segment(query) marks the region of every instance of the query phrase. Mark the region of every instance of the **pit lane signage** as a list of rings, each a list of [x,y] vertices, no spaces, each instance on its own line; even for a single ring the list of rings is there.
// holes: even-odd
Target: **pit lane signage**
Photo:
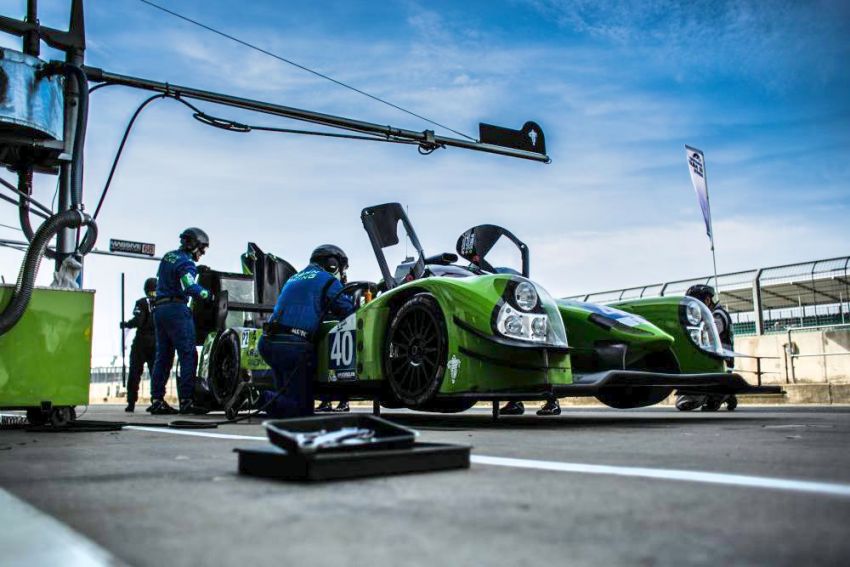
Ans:
[[[150,243],[146,243],[114,239],[110,239],[110,243],[109,248],[110,252],[129,253],[150,256],[155,256],[155,245]]]

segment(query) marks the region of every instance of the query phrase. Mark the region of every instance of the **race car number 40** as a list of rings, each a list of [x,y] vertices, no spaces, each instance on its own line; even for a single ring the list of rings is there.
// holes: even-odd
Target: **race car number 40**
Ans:
[[[347,318],[331,330],[329,334],[329,370],[335,371],[336,379],[351,379],[355,378],[354,368],[355,366],[355,352],[356,332],[355,317],[353,314]]]

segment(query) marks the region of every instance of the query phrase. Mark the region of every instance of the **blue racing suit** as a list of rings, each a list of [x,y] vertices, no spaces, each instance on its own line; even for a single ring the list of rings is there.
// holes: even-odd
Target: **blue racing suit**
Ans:
[[[197,284],[197,268],[191,256],[183,250],[177,250],[166,253],[161,261],[157,276],[158,280],[154,305],[154,318],[156,338],[156,355],[151,380],[151,399],[162,399],[165,394],[165,387],[176,349],[180,365],[178,381],[178,395],[181,402],[193,399],[196,363],[195,332],[192,314],[187,304],[190,297],[206,300],[210,297],[210,292]]]
[[[266,409],[270,416],[280,418],[313,415],[313,385],[316,363],[316,357],[314,340],[325,314],[330,313],[340,320],[355,311],[355,307],[351,298],[342,293],[342,284],[329,273],[316,264],[310,264],[307,268],[289,278],[282,289],[268,323],[268,330],[260,339],[258,346],[259,353],[273,370],[275,390],[262,392],[259,406],[264,407],[277,395],[276,399]],[[285,391],[278,396],[277,392],[286,386]]]

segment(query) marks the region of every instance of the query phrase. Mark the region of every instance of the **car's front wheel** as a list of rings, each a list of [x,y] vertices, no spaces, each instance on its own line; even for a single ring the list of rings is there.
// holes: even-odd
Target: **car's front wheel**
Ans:
[[[214,346],[210,359],[210,388],[214,397],[219,404],[224,404],[233,394],[241,377],[240,364],[241,354],[239,340],[235,331],[227,330],[219,337]]]
[[[394,396],[406,406],[413,407],[425,405],[434,398],[441,386],[447,358],[447,334],[444,316],[436,299],[430,293],[420,293],[407,300],[393,317],[387,336],[384,360],[385,375]]]

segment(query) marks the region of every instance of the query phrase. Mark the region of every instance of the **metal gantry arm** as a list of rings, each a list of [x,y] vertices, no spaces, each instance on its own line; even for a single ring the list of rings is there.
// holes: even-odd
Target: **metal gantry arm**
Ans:
[[[516,148],[478,141],[461,139],[436,135],[433,130],[415,131],[306,110],[204,90],[109,72],[95,67],[85,66],[84,70],[90,81],[130,87],[190,99],[208,102],[332,127],[385,137],[390,139],[417,143],[427,148],[445,147],[454,147],[547,163],[551,161],[548,155]]]

